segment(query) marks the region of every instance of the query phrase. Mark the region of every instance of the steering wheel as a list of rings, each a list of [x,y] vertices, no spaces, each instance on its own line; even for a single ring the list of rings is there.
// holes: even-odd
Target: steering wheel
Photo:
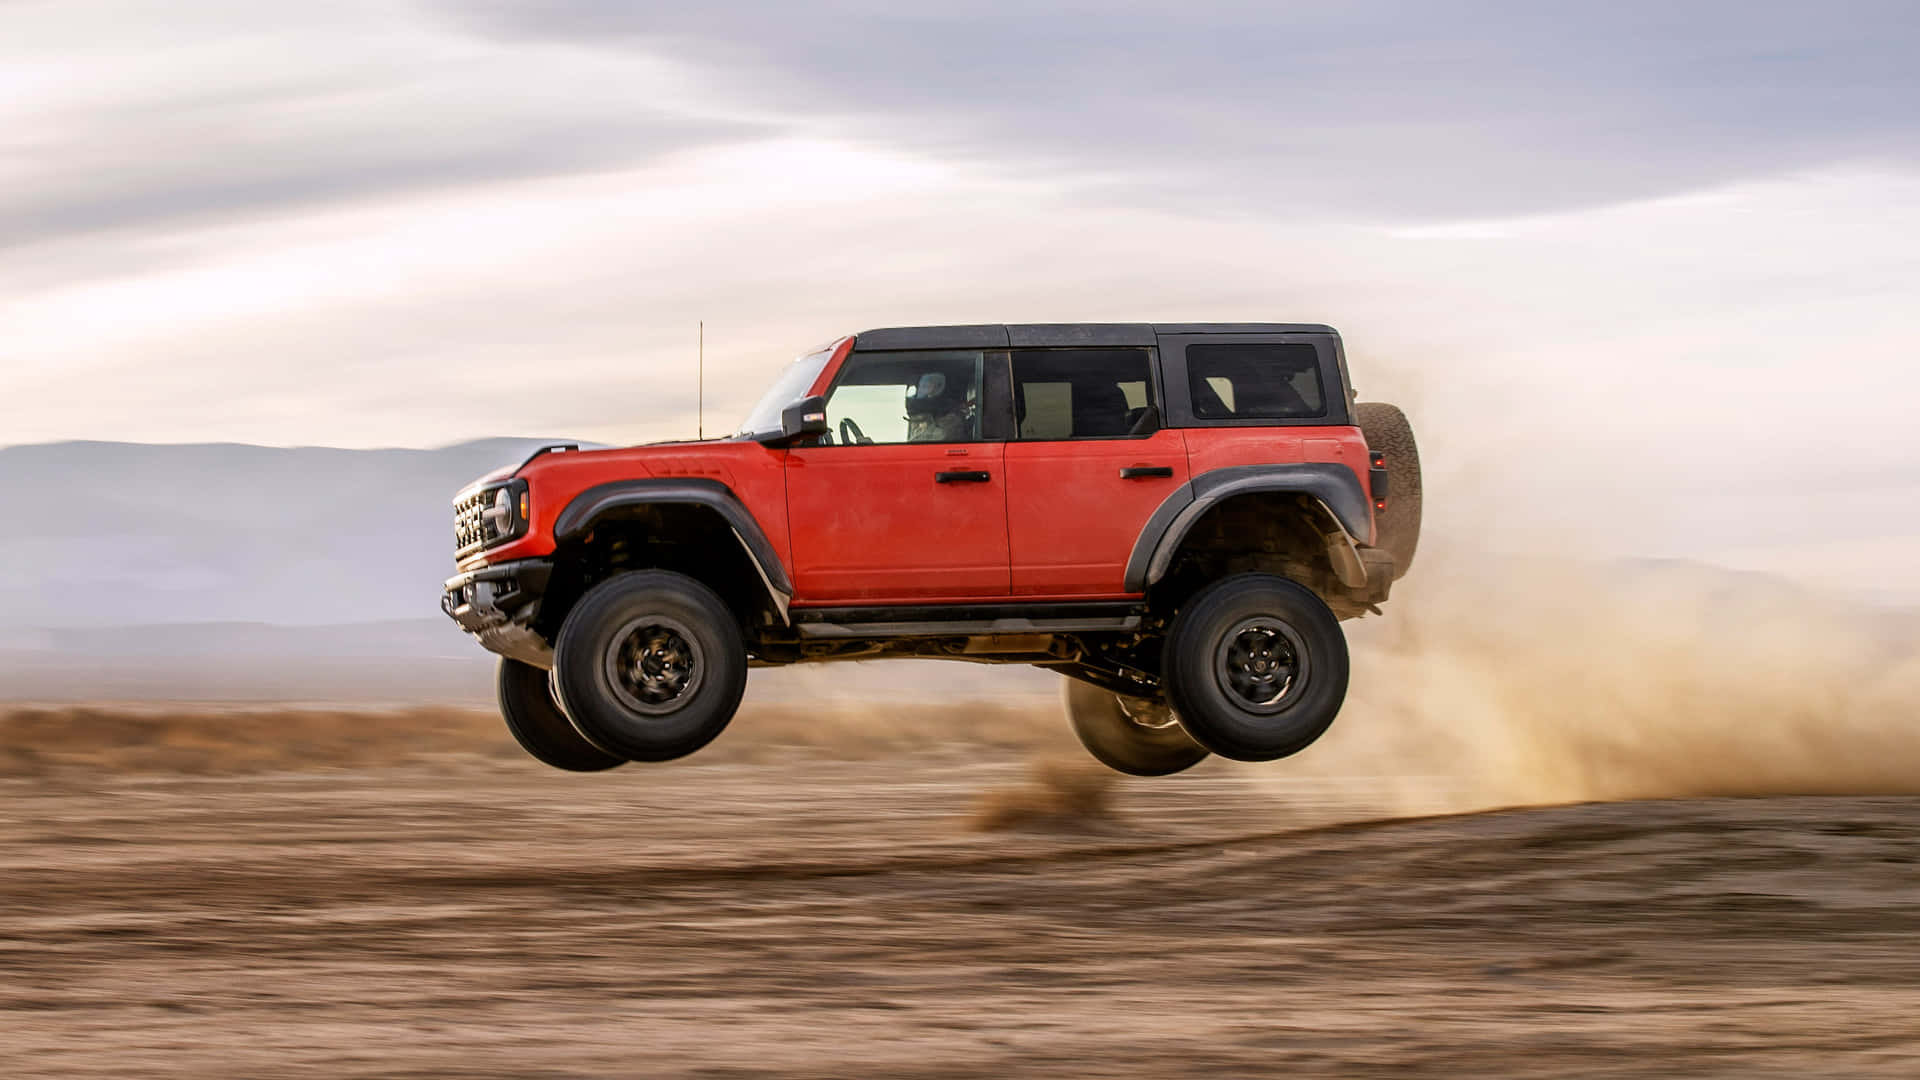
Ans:
[[[850,417],[845,417],[839,423],[840,440],[843,445],[871,445],[873,440],[865,436],[858,424]]]

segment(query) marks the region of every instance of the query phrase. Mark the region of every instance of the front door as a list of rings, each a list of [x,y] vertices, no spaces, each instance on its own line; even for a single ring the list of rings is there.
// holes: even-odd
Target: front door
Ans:
[[[1136,348],[1015,349],[1012,366],[1017,438],[1006,446],[1006,463],[1012,594],[1031,597],[1113,597],[1124,593],[1125,567],[1144,526],[1158,507],[1189,480],[1183,432],[1158,426],[1159,404],[1149,350]]]
[[[830,433],[824,444],[790,450],[785,467],[797,604],[922,603],[985,601],[1009,595],[1009,563],[1003,442],[988,441],[985,402],[990,364],[1005,364],[1005,353],[972,350],[858,352],[849,357],[826,396]]]

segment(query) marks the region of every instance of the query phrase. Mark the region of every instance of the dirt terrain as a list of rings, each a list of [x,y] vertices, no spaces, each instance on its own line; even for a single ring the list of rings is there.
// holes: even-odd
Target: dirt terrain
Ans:
[[[1356,622],[1353,695],[1330,734],[1301,757],[1259,767],[1212,762],[1165,781],[1119,780],[1085,763],[1051,700],[853,701],[835,667],[811,681],[759,681],[735,726],[693,760],[577,778],[522,758],[491,711],[441,707],[55,706],[0,708],[0,1075],[11,1077],[1374,1075],[1581,1077],[1920,1076],[1920,622],[1660,567],[1629,579],[1513,586],[1515,568],[1494,577],[1429,573],[1390,620]]]
[[[273,711],[201,715],[195,740],[178,710],[37,711],[4,718],[13,746],[34,729],[44,751],[0,778],[0,1054],[7,1076],[1149,1076],[1214,1074],[1586,1076],[1915,1075],[1920,1054],[1920,798],[1874,797],[1647,801],[1378,821],[1386,802],[1405,807],[1407,781],[1211,763],[1171,781],[1111,781],[1078,765],[1012,713],[981,724],[970,747],[887,742],[863,755],[755,751],[754,739],[677,766],[571,778],[522,762],[483,716],[451,710],[285,714],[276,744],[306,748],[307,762],[228,752],[266,737]],[[338,726],[344,717],[373,745],[384,732],[445,750],[396,765],[369,766]],[[101,739],[51,736],[101,726]]]

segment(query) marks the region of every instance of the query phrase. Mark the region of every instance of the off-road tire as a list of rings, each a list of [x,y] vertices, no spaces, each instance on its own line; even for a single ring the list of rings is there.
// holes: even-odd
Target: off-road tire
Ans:
[[[1412,564],[1419,537],[1422,513],[1422,480],[1418,450],[1410,424],[1401,410],[1392,404],[1364,402],[1355,405],[1355,417],[1370,450],[1384,453],[1388,477],[1388,505],[1385,511],[1376,511],[1377,545],[1393,555],[1395,580],[1404,576]]]
[[[1186,770],[1210,755],[1208,750],[1193,740],[1171,717],[1166,726],[1148,726],[1128,715],[1116,694],[1076,679],[1063,677],[1062,700],[1073,731],[1088,753],[1103,764],[1119,772],[1137,776],[1163,776]]]
[[[677,573],[652,570],[622,573],[590,589],[567,615],[556,642],[553,686],[564,711],[580,734],[608,753],[636,761],[660,762],[686,756],[705,746],[728,725],[739,705],[747,678],[747,657],[740,626],[719,596],[701,582]],[[644,668],[647,656],[684,656],[685,662],[657,661],[652,671]]]
[[[575,772],[596,772],[627,764],[626,759],[607,753],[585,739],[574,727],[554,700],[546,671],[520,661],[503,657],[499,662],[496,679],[496,688],[499,707],[509,732],[526,753],[542,763],[558,769]]]
[[[1317,595],[1297,583],[1271,575],[1249,573],[1230,576],[1201,589],[1176,613],[1164,649],[1163,684],[1169,701],[1187,734],[1217,755],[1240,761],[1268,761],[1298,753],[1319,738],[1334,720],[1344,700],[1350,672],[1347,645],[1335,616]],[[1291,662],[1294,675],[1282,681],[1278,673]]]

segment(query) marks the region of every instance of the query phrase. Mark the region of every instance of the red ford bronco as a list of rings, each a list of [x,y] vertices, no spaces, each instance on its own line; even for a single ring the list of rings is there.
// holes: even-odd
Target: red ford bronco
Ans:
[[[1177,773],[1211,754],[1255,762],[1298,753],[1328,728],[1345,698],[1350,662],[1338,620],[1376,611],[1414,556],[1420,519],[1421,476],[1411,429],[1395,406],[1355,403],[1339,335],[1326,325],[1246,324],[977,325],[878,329],[842,338],[792,362],[731,438],[601,450],[551,446],[462,490],[453,502],[458,575],[444,583],[443,610],[500,657],[498,699],[509,729],[535,759],[580,772],[686,756],[718,736],[739,707],[750,667],[888,656],[1039,665],[1062,673],[1067,716],[1084,746],[1102,763],[1137,776]]]

